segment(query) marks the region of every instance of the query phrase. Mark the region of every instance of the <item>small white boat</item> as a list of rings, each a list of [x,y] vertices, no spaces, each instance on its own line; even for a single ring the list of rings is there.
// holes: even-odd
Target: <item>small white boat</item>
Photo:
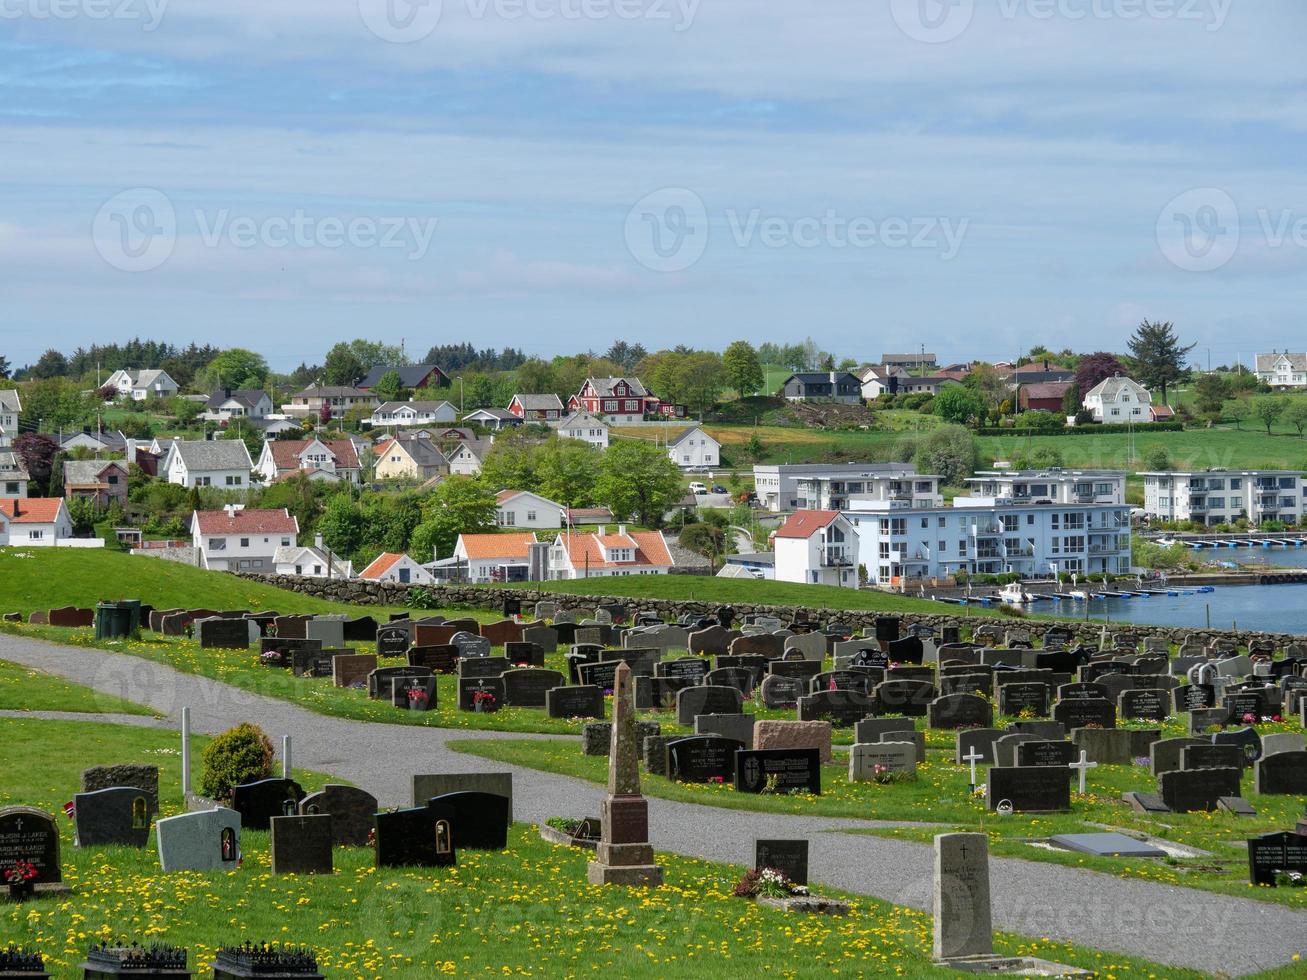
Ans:
[[[1067,593],[1072,599],[1082,601],[1089,601],[1090,595],[1086,591],[1080,590],[1072,590]]]
[[[1021,588],[1019,583],[1014,582],[1003,586],[999,592],[999,600],[1012,604],[1021,605],[1035,601],[1035,596]]]

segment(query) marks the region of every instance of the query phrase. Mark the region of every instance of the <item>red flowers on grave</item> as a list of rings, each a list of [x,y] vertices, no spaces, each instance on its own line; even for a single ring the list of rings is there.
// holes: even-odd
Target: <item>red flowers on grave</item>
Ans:
[[[712,776],[708,778],[708,782],[712,784],[719,785],[724,785],[725,781],[725,778],[721,776]]]
[[[4,881],[11,886],[27,884],[38,876],[38,870],[33,863],[20,858],[4,871]]]
[[[497,704],[497,699],[493,692],[484,690],[473,691],[472,698],[472,702],[474,711],[481,712],[492,712],[496,710]]]
[[[427,691],[415,688],[407,690],[406,695],[411,708],[425,705],[427,701]]]

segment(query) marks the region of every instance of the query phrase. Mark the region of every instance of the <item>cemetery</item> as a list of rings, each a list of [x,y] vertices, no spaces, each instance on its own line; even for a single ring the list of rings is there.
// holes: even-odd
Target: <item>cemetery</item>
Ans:
[[[576,915],[607,921],[611,889],[647,889],[640,916],[662,933],[679,917],[675,889],[701,894],[693,936],[736,935],[755,917],[810,915],[821,923],[805,930],[814,968],[848,961],[843,944],[862,934],[879,936],[861,969],[892,950],[925,976],[932,970],[1102,969],[1102,954],[1063,942],[1020,940],[992,931],[961,943],[942,919],[953,899],[913,893],[911,909],[811,880],[807,839],[744,842],[720,865],[666,851],[647,798],[791,818],[883,821],[842,831],[935,850],[937,861],[971,867],[944,839],[980,836],[986,862],[1015,858],[1262,903],[1289,912],[1307,910],[1304,857],[1307,834],[1307,648],[1210,645],[1197,636],[1165,655],[1127,634],[1075,640],[1032,625],[943,630],[902,617],[880,617],[864,635],[835,621],[686,617],[672,623],[632,606],[564,610],[551,601],[513,613],[379,609],[289,615],[271,609],[141,608],[130,636],[99,637],[83,613],[49,609],[42,623],[7,624],[7,632],[107,650],[238,687],[340,721],[460,732],[446,747],[468,759],[467,774],[413,768],[406,798],[380,801],[366,789],[275,763],[275,732],[268,732],[265,770],[218,788],[204,784],[216,740],[192,737],[178,756],[176,731],[88,722],[3,719],[32,740],[84,729],[101,758],[44,748],[38,762],[59,774],[57,794],[32,777],[0,787],[0,856],[8,860],[10,909],[0,905],[0,947],[11,940],[63,970],[109,957],[69,942],[60,916],[84,916],[111,945],[153,939],[189,949],[189,967],[237,977],[259,971],[254,952],[230,952],[246,941],[290,942],[306,975],[386,975],[388,969],[439,972],[445,963],[552,965],[564,971],[611,961],[613,944],[585,932]],[[241,877],[270,876],[252,925],[233,936],[211,921],[148,918],[149,933],[113,934],[126,906],[112,894],[114,876],[144,880],[164,902],[186,875],[201,875],[219,905],[252,893]],[[29,704],[87,715],[151,715],[153,709],[0,659],[0,711]],[[482,772],[484,761],[585,781],[607,792],[590,810],[544,812],[513,794],[512,776]],[[316,941],[319,925],[349,915],[348,888],[360,888],[367,948]],[[694,971],[695,941],[649,951],[639,972]],[[530,920],[536,957],[473,937],[486,929]],[[435,942],[418,896],[435,896],[441,921],[473,926],[463,940]],[[767,969],[767,944],[746,942],[732,953],[738,966]],[[258,932],[276,907],[295,907],[295,930]],[[19,911],[71,894],[67,910],[31,921]],[[1114,976],[1157,969],[1111,953]],[[493,897],[503,887],[528,897],[509,914]],[[972,868],[958,875],[987,892],[990,879]],[[545,737],[477,738],[491,732]]]

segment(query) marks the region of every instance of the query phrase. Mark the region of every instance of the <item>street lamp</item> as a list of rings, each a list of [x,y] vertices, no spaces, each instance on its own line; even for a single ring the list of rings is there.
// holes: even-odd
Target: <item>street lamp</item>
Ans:
[[[458,381],[460,388],[460,418],[464,413],[465,409],[464,398],[464,383],[463,378],[460,376],[454,379]]]

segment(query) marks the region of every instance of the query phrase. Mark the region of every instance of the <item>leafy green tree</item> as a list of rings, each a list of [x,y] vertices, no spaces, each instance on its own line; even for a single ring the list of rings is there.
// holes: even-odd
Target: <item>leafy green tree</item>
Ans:
[[[1277,396],[1261,396],[1251,400],[1251,414],[1264,424],[1268,435],[1271,434],[1272,426],[1283,415],[1286,408],[1285,400]]]
[[[977,363],[963,381],[963,386],[979,395],[984,401],[988,409],[993,409],[1010,396],[1010,389],[1008,384],[991,365]]]
[[[51,461],[46,493],[47,497],[62,497],[65,491],[63,467],[67,457],[64,452],[57,452]]]
[[[715,563],[730,552],[730,536],[722,527],[711,523],[704,522],[685,525],[680,531],[678,541],[682,547],[708,558]]]
[[[633,440],[622,440],[611,445],[604,455],[595,489],[596,499],[610,508],[617,518],[624,520],[634,516],[640,524],[655,528],[662,525],[666,512],[680,500],[684,493],[680,470],[660,449],[651,443]]]
[[[986,416],[988,407],[982,396],[973,390],[961,385],[950,385],[943,388],[934,398],[932,404],[932,413],[950,423],[965,425],[977,422]]]
[[[0,355],[0,380],[5,380],[9,379],[11,371],[11,365],[7,358],[4,355]]]
[[[1054,431],[1064,427],[1065,423],[1061,417],[1050,412],[1044,411],[1027,411],[1019,415],[1016,420],[1016,425],[1021,428],[1026,428],[1044,431]]]
[[[557,393],[555,389],[555,374],[552,366],[540,359],[530,359],[519,366],[515,371],[518,393],[539,394]],[[576,393],[572,390],[568,395]],[[566,396],[560,395],[565,401]]]
[[[384,373],[372,389],[375,395],[384,402],[402,400],[404,390],[399,373],[395,370],[391,370]]]
[[[1145,464],[1148,469],[1154,471],[1164,471],[1170,469],[1170,459],[1167,450],[1163,447],[1158,446],[1152,449],[1147,452],[1144,457]]]
[[[488,488],[496,492],[505,489],[537,491],[539,486],[536,469],[538,463],[539,441],[530,434],[520,429],[499,435],[483,460],[480,476],[481,482]]]
[[[451,556],[459,534],[483,532],[495,528],[497,506],[494,494],[476,479],[456,475],[443,480],[428,498],[422,509],[423,521],[414,529],[411,541],[411,554],[420,561],[430,560],[432,555]]]
[[[725,383],[742,397],[752,394],[763,387],[765,376],[757,351],[744,339],[729,344],[722,356],[722,363]]]
[[[210,391],[229,387],[235,389],[260,389],[265,386],[269,372],[268,364],[261,355],[243,348],[228,348],[213,359],[198,376],[201,384]]]
[[[973,433],[965,427],[954,425],[944,425],[925,435],[917,444],[914,459],[919,472],[940,475],[946,485],[961,486],[964,480],[975,472],[978,461],[978,447]]]
[[[1235,398],[1227,404],[1223,412],[1224,416],[1234,422],[1237,430],[1241,429],[1242,423],[1249,420],[1252,416],[1252,411],[1248,399],[1240,398]]]
[[[536,458],[537,493],[567,507],[585,506],[594,502],[596,481],[602,462],[602,452],[593,446],[577,439],[552,439],[539,447]]]
[[[1196,399],[1196,406],[1200,414],[1212,421],[1217,421],[1221,418],[1222,409],[1227,399],[1231,397],[1231,386],[1222,375],[1212,373],[1202,374],[1195,382],[1194,387]]]
[[[1307,429],[1307,400],[1300,397],[1290,400],[1285,409],[1283,419],[1286,423],[1294,427],[1301,437]]]
[[[93,409],[87,397],[82,394],[80,386],[63,378],[52,378],[28,384],[23,394],[23,407],[22,418],[34,428],[39,425],[46,431],[80,426],[93,418]]]
[[[30,377],[40,380],[61,377],[68,373],[68,362],[66,357],[59,351],[52,349],[47,349],[29,371]]]
[[[352,557],[365,543],[366,522],[361,509],[349,492],[335,493],[328,501],[322,515],[317,524],[317,531],[322,535],[324,543],[337,553]]]
[[[1197,344],[1182,347],[1172,323],[1143,321],[1127,344],[1136,364],[1136,379],[1150,389],[1160,389],[1162,402],[1166,403],[1168,387],[1182,379],[1186,374],[1185,359]]]
[[[1082,406],[1082,399],[1078,383],[1072,382],[1070,386],[1064,394],[1063,398],[1062,407],[1063,414],[1069,418],[1075,416],[1080,410]]]
[[[333,346],[327,353],[323,367],[323,380],[325,384],[336,386],[353,386],[365,375],[368,369],[352,350],[349,344],[342,342]]]
[[[750,437],[746,443],[744,452],[747,459],[754,464],[762,461],[766,454],[766,449],[759,435],[755,432]]]

